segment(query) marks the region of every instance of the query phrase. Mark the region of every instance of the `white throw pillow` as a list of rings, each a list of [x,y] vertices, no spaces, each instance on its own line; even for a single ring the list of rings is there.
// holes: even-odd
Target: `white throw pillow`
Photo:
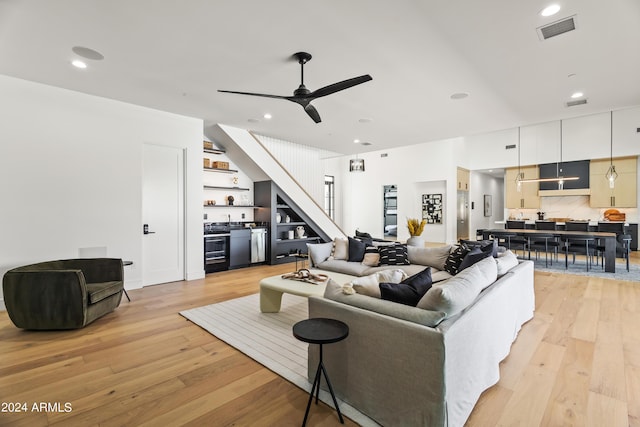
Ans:
[[[348,260],[348,239],[344,238],[335,238],[333,243],[333,247],[332,258],[336,260]]]
[[[498,277],[500,277],[507,273],[509,270],[518,265],[518,258],[512,251],[508,250],[497,255],[499,256],[495,259],[497,267],[497,273]]]
[[[364,276],[354,279],[350,283],[343,285],[347,288],[353,288],[357,293],[377,298],[381,298],[381,295],[379,287],[379,283],[383,282],[388,283],[399,283],[407,277],[407,275],[403,270],[397,269],[392,270],[383,270],[367,276]]]
[[[423,297],[418,303],[417,307],[429,310],[446,312],[447,317],[451,317],[457,314],[466,308],[475,300],[482,290],[495,281],[497,276],[497,269],[496,264],[492,257],[489,257],[464,270],[455,276],[449,279],[434,285]]]
[[[316,266],[320,263],[326,260],[331,256],[331,252],[333,248],[333,242],[326,243],[312,244],[307,243],[307,247],[308,253],[310,260],[311,266]]]

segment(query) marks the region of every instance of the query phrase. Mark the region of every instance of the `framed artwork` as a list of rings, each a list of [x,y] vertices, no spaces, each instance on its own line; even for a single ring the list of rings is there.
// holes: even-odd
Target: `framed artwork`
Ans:
[[[490,217],[492,214],[492,196],[490,195],[484,195],[484,217]]]
[[[364,172],[365,168],[364,159],[360,159],[356,158],[357,159],[350,159],[349,164],[349,171],[352,172]]]
[[[428,224],[442,224],[443,218],[443,194],[422,194],[422,217],[426,222]]]

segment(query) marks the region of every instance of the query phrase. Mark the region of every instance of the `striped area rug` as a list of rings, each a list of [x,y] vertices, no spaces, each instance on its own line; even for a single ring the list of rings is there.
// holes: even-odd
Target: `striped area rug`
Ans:
[[[307,353],[308,345],[294,338],[291,329],[295,323],[308,317],[308,309],[307,298],[288,294],[283,295],[281,311],[277,313],[261,313],[259,307],[259,293],[247,296],[180,312],[183,316],[302,389],[309,392],[312,386],[307,380]],[[339,400],[341,413],[362,426],[379,426],[375,422],[354,408]],[[330,393],[321,390],[319,399],[333,407]]]

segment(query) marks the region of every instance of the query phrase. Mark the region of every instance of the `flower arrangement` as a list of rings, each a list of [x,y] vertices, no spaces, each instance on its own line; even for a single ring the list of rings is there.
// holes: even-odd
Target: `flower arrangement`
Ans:
[[[425,223],[426,225],[426,220],[423,219],[421,220],[414,218],[410,218],[408,219],[407,220],[407,225],[409,232],[410,236],[413,237],[420,236],[422,233],[424,229]]]

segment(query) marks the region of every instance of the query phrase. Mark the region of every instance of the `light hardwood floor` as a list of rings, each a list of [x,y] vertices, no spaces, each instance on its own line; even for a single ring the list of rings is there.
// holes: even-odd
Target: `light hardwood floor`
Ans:
[[[27,413],[0,412],[0,426],[171,426],[175,425],[210,426],[295,426],[301,424],[308,395],[304,392],[180,316],[179,311],[257,292],[259,278],[291,271],[293,263],[279,266],[263,266],[209,275],[203,280],[166,284],[129,291],[132,302],[123,301],[117,310],[79,331],[31,332],[15,329],[5,312],[0,313],[0,397],[6,411],[10,404],[27,403]],[[501,381],[482,395],[467,424],[471,426],[640,426],[640,283],[598,279],[558,274],[536,273],[536,316],[522,328],[509,356],[501,363]],[[322,403],[312,407],[308,426],[339,426],[335,411]],[[32,404],[41,402],[54,406],[52,411],[35,411]],[[71,404],[71,412],[64,412],[66,401]],[[638,264],[637,252],[632,260]],[[346,419],[347,426],[356,424]]]

